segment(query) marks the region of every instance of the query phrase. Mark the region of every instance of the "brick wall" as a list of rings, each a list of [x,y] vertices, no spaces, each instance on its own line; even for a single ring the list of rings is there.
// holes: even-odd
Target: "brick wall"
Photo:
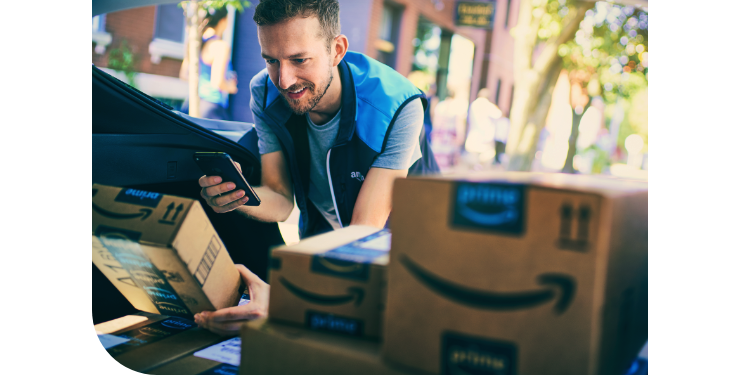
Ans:
[[[500,89],[499,102],[497,105],[508,115],[508,111],[511,105],[512,97],[512,90],[514,82],[513,61],[514,40],[508,31],[517,24],[518,18],[518,11],[520,0],[510,0],[510,11],[508,23],[508,27],[505,29],[505,18],[507,15],[508,0],[498,0],[498,7],[496,12],[493,31],[491,55],[487,87],[490,91],[492,102],[496,96],[498,78],[502,83]]]
[[[151,62],[151,57],[148,51],[149,43],[153,40],[156,14],[156,6],[150,6],[110,13],[106,15],[105,26],[105,31],[112,35],[112,42],[107,47],[105,53],[101,55],[94,52],[94,42],[92,50],[92,62],[99,67],[108,67],[108,55],[111,50],[119,47],[123,39],[127,40],[129,48],[137,57],[136,67],[137,72],[167,76],[178,77],[181,64],[181,60],[163,57],[158,65]]]

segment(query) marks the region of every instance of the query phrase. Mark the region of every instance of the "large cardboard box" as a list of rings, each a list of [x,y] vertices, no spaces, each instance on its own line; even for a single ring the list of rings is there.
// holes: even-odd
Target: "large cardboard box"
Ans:
[[[647,339],[647,256],[648,204],[647,183],[560,174],[506,173],[488,173],[444,178],[401,178],[395,182],[391,228],[393,234],[388,271],[388,286],[383,355],[393,361],[434,373],[528,374],[620,374],[626,371]]]
[[[238,368],[241,358],[241,341],[240,336],[238,336],[196,351],[171,362],[146,372],[149,374],[168,375],[199,375],[203,374],[228,375],[233,375],[238,374]]]
[[[99,338],[105,347],[109,355],[122,365],[132,370],[144,373],[206,347],[219,342],[227,338],[200,328],[192,321],[181,318],[139,312],[139,313],[96,325],[95,328]]]
[[[313,374],[324,375],[342,374],[351,375],[382,375],[417,374],[416,370],[386,363],[380,356],[380,343],[368,339],[344,336],[293,326],[276,323],[271,320],[258,320],[244,325],[241,330],[242,352],[239,374],[265,375],[269,374],[290,375],[309,375]]]
[[[147,371],[146,374],[157,375],[234,375],[238,374],[238,366],[228,364],[199,357],[190,354],[181,358]]]
[[[236,305],[240,296],[241,278],[228,253],[198,201],[185,198],[138,190],[93,184],[92,192],[92,261],[136,309],[151,313],[176,316],[192,319],[193,315],[204,310],[210,311]]]
[[[367,226],[350,226],[345,228],[305,239],[297,244],[275,248],[271,252],[270,289],[270,318],[302,325],[312,328],[357,336],[378,337],[381,333],[381,318],[385,297],[384,289],[386,282],[385,271],[388,260],[390,237],[389,231]]]

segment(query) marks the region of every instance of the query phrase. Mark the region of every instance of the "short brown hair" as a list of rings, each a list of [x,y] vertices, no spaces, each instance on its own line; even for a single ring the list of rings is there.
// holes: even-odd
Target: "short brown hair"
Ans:
[[[315,16],[319,21],[321,28],[319,36],[325,39],[328,46],[330,49],[330,41],[340,34],[339,3],[335,0],[261,0],[255,9],[253,20],[260,26],[276,24],[299,16],[305,18]]]

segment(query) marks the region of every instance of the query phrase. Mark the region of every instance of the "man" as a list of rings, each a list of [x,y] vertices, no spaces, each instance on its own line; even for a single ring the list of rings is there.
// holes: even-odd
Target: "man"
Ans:
[[[464,143],[466,128],[468,102],[462,100],[455,97],[455,89],[449,86],[447,89],[446,98],[438,103],[435,107],[433,115],[433,120],[434,128],[431,135],[431,144],[434,155],[441,171],[448,171],[454,167],[458,162],[460,149]]]
[[[470,129],[465,142],[465,148],[469,156],[471,164],[477,168],[481,168],[483,164],[491,160],[494,147],[495,122],[502,114],[499,108],[494,104],[489,101],[489,89],[483,88],[478,93],[477,97],[472,103],[469,110],[469,121]]]
[[[212,176],[200,178],[201,195],[217,213],[235,210],[258,220],[271,222],[284,221],[293,210],[293,197],[300,210],[300,234],[303,238],[346,226],[359,224],[384,227],[391,211],[392,184],[395,179],[413,173],[437,172],[438,168],[422,131],[425,99],[421,91],[392,69],[358,53],[348,51],[348,39],[340,33],[339,8],[337,0],[262,0],[255,10],[254,20],[257,24],[261,54],[268,66],[251,80],[251,106],[259,139],[262,169],[262,186],[255,189],[262,202],[258,207],[244,207],[247,200],[241,190],[233,191],[233,184]],[[263,316],[268,309],[268,285],[246,271],[241,273],[249,287],[253,301],[245,306],[224,309],[213,313],[202,313],[195,317],[198,324],[219,333],[236,333],[241,320]]]

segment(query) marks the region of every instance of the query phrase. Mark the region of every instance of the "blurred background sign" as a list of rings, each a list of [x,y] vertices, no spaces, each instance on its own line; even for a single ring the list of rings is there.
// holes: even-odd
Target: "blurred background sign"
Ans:
[[[456,26],[466,26],[489,29],[493,28],[493,19],[495,12],[496,4],[496,0],[492,0],[485,2],[471,2],[461,1],[456,3]]]

